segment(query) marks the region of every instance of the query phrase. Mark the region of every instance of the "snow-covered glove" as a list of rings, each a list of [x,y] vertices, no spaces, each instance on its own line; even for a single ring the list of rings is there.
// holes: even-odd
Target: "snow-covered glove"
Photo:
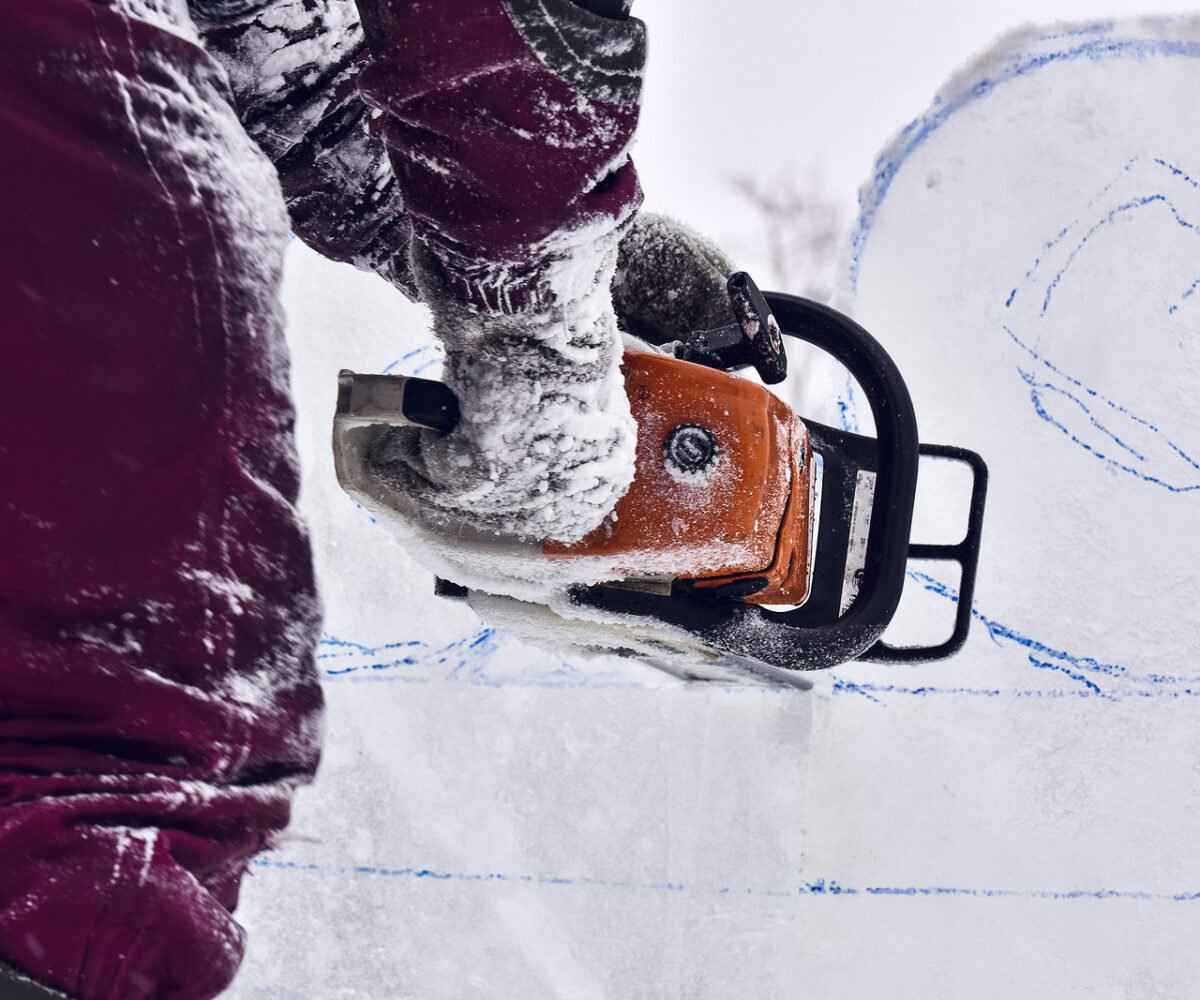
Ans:
[[[619,242],[642,198],[628,151],[638,116],[646,33],[640,21],[597,15],[567,0],[444,0],[428,5],[402,0],[358,0],[372,60],[359,82],[366,99],[382,112],[379,123],[413,229],[412,261],[422,298],[432,308],[435,332],[446,348],[444,379],[459,398],[462,420],[450,435],[404,430],[392,432],[372,450],[379,473],[418,504],[427,520],[448,530],[464,527],[522,539],[577,540],[605,519],[632,479],[636,432],[620,376],[621,343],[610,293]]]
[[[695,331],[712,329],[734,322],[726,282],[735,269],[723,253],[708,239],[668,216],[644,212],[639,214],[621,241],[617,270],[612,286],[613,303],[622,329],[654,345],[687,339]]]

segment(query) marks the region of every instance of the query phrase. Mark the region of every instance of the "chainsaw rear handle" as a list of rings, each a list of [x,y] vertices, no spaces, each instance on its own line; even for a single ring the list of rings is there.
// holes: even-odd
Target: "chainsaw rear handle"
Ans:
[[[909,544],[907,556],[909,560],[957,562],[961,570],[958,594],[951,596],[956,605],[953,631],[947,641],[931,646],[893,646],[880,640],[860,658],[867,661],[889,663],[916,663],[947,658],[958,652],[966,641],[973,616],[973,597],[982,537],[982,528],[989,472],[981,456],[969,450],[948,446],[922,444],[919,457],[958,462],[968,466],[973,476],[967,530],[963,540],[955,544]]]
[[[335,426],[342,428],[376,425],[419,426],[443,432],[452,431],[460,419],[459,403],[453,391],[441,382],[413,377],[386,375],[360,374],[347,369],[339,371]]]

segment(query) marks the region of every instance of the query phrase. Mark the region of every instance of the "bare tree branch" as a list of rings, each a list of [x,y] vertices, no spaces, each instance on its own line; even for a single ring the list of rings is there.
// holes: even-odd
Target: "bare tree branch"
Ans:
[[[827,196],[815,169],[804,174],[787,167],[769,177],[740,174],[728,177],[729,186],[753,208],[770,270],[769,282],[778,288],[801,291],[811,297],[825,299],[831,294],[835,256],[844,225],[842,212],[837,204]]]

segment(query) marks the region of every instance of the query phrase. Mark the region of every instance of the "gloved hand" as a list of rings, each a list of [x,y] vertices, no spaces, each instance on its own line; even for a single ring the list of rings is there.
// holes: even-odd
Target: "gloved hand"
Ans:
[[[614,308],[622,329],[654,345],[685,339],[695,331],[713,329],[733,322],[726,282],[735,269],[722,252],[705,237],[667,216],[644,212],[638,215],[622,240],[612,290]]]
[[[574,541],[602,522],[632,480],[635,433],[620,375],[621,344],[609,291],[620,241],[642,197],[628,151],[638,116],[645,37],[641,21],[603,17],[566,0],[447,0],[420,5],[402,0],[359,0],[372,61],[359,82],[366,99],[383,113],[378,121],[413,228],[412,263],[423,300],[431,306],[435,332],[446,348],[444,379],[460,400],[461,421],[450,435],[393,431],[372,452],[381,475],[415,503],[424,520],[446,530],[469,528],[517,539]]]
[[[381,434],[370,454],[378,474],[408,495],[452,481],[458,484],[456,502],[513,497],[520,512],[549,511],[548,521],[560,516],[554,505],[564,491],[563,484],[547,476],[547,468],[557,467],[560,476],[585,467],[590,473],[617,477],[623,470],[606,466],[596,442],[576,439],[558,451],[522,416],[547,405],[546,387],[557,374],[542,345],[529,339],[529,316],[493,318],[494,333],[511,328],[508,338],[484,337],[450,352],[445,379],[462,399],[469,399],[475,425],[448,435],[405,427]],[[617,268],[611,283],[611,304],[599,291],[592,297],[595,309],[614,309],[621,330],[656,345],[687,338],[693,331],[714,329],[734,322],[726,285],[733,268],[721,251],[705,238],[669,217],[641,212],[627,228],[619,247]],[[472,319],[450,300],[440,304],[449,339],[457,327],[447,318],[459,311],[461,329],[471,329]],[[591,486],[594,505],[616,504],[606,481],[597,481]],[[530,431],[530,437],[516,440],[531,452],[510,454],[507,464],[494,460],[513,448],[514,432]],[[576,482],[571,500],[577,503],[589,497],[587,484]],[[560,401],[563,423],[571,421],[572,409]],[[593,383],[586,380],[566,390],[577,392]],[[432,507],[445,498],[445,492],[428,502]]]
[[[359,0],[373,59],[360,84],[367,99],[382,111],[380,125],[413,228],[412,267],[446,353],[443,379],[459,399],[461,420],[449,435],[403,428],[382,433],[369,453],[377,474],[409,501],[427,527],[458,534],[464,529],[529,541],[575,541],[603,522],[631,482],[636,435],[620,373],[622,345],[617,325],[657,343],[730,322],[726,261],[700,237],[659,216],[634,217],[642,196],[627,151],[637,120],[645,31],[637,20],[622,19],[627,3],[605,4],[602,16],[567,0],[445,0],[433,6],[389,0]]]

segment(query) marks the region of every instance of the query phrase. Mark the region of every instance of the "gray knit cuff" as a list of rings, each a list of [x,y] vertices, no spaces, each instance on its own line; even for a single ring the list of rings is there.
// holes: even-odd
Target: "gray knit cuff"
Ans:
[[[635,18],[614,19],[593,13],[570,0],[504,0],[509,17],[537,57],[550,71],[593,99],[620,105],[634,104],[639,100],[646,57],[646,31],[643,22]]]

